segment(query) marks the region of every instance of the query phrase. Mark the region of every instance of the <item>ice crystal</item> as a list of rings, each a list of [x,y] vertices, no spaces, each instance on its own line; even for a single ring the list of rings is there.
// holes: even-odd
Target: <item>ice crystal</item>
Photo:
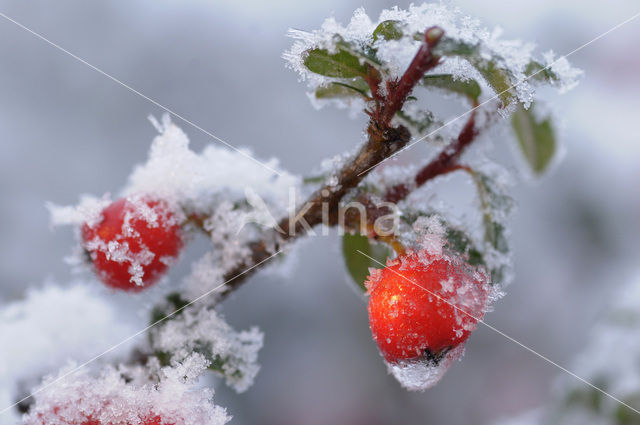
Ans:
[[[463,14],[460,9],[440,3],[426,3],[419,5],[411,5],[405,10],[396,7],[382,11],[377,20],[372,20],[362,8],[356,10],[347,26],[338,23],[333,17],[325,20],[320,29],[312,31],[290,30],[289,34],[295,41],[292,47],[283,55],[289,67],[297,71],[312,91],[335,80],[312,72],[303,64],[309,49],[320,48],[334,54],[337,50],[337,43],[346,43],[364,52],[375,50],[375,56],[388,79],[398,79],[409,65],[421,42],[415,34],[422,34],[428,27],[437,26],[443,29],[447,38],[477,48],[477,60],[492,60],[510,76],[518,100],[526,106],[533,100],[535,72],[541,71],[537,68],[530,69],[532,63],[549,66],[554,75],[554,85],[562,92],[575,86],[577,79],[582,72],[570,66],[564,57],[554,61],[552,53],[544,54],[544,61],[535,61],[533,54],[536,45],[518,40],[502,40],[501,35],[502,31],[499,27],[492,30],[483,27],[479,21]],[[472,78],[482,84],[485,99],[489,98],[489,93],[493,91],[491,82],[476,69],[474,59],[450,57],[431,72],[451,74],[455,79],[464,81]],[[381,37],[374,40],[373,33],[380,23],[393,20],[401,31],[401,36],[388,39]],[[328,101],[315,98],[314,103],[319,106]],[[329,103],[340,104],[340,99],[329,98]],[[362,101],[355,106],[361,107]]]
[[[213,390],[194,387],[195,380],[207,363],[200,354],[193,354],[180,363],[158,370],[159,384],[149,380],[149,373],[143,367],[125,368],[107,367],[95,377],[86,367],[75,371],[75,365],[71,365],[44,380],[41,386],[36,389],[35,403],[22,421],[27,425],[79,424],[92,423],[104,425],[117,425],[121,424],[138,425],[157,423],[180,425],[223,425],[231,419],[223,408],[213,404]]]
[[[226,379],[227,384],[239,392],[243,392],[251,386],[260,368],[257,362],[258,352],[263,344],[263,334],[255,327],[245,331],[235,332],[214,309],[195,306],[187,308],[174,318],[169,319],[151,331],[153,336],[153,349],[170,354],[172,362],[179,361],[189,356],[193,351],[205,353],[210,360],[211,369],[223,375]]]

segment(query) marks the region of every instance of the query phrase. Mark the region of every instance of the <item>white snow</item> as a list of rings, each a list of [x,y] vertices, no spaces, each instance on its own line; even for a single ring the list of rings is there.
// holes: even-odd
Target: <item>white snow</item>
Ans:
[[[407,67],[415,54],[421,42],[414,38],[414,34],[421,33],[431,26],[438,26],[444,30],[446,37],[478,47],[482,58],[493,59],[510,74],[518,100],[526,106],[530,104],[534,94],[534,84],[528,80],[524,72],[527,66],[533,59],[534,44],[515,40],[502,40],[501,35],[501,28],[488,29],[482,26],[479,20],[464,15],[459,8],[449,6],[444,3],[425,3],[418,5],[411,4],[405,11],[396,7],[382,11],[377,20],[373,21],[362,8],[357,9],[349,23],[345,26],[337,22],[333,17],[326,19],[319,29],[310,32],[291,29],[289,34],[295,41],[291,48],[283,54],[288,66],[299,73],[302,80],[306,80],[311,91],[336,79],[315,74],[304,67],[304,51],[315,48],[323,48],[331,52],[336,52],[336,36],[358,48],[372,45],[377,51],[376,56],[382,63],[387,79],[399,78]],[[435,68],[433,72],[444,72],[452,74],[456,79],[465,80],[473,78],[479,82],[483,88],[483,100],[492,96],[489,84],[467,61],[456,58],[447,58],[442,65]],[[548,52],[540,62],[543,66],[549,65],[559,78],[555,85],[562,93],[575,86],[583,71],[571,67],[564,57],[554,63],[552,54]],[[381,38],[373,42],[372,32],[379,24],[388,20],[398,21],[404,35],[399,40],[385,40]],[[320,106],[324,104],[340,104],[341,100],[332,99],[328,101],[313,99],[315,105]],[[361,107],[361,103],[356,103],[354,107]],[[346,107],[350,105],[343,102],[342,106]]]
[[[137,326],[142,326],[133,314],[124,314],[111,304],[106,297],[99,295],[98,288],[87,282],[77,282],[65,288],[49,283],[39,290],[29,290],[24,299],[4,305],[0,311],[0,391],[0,404],[2,409],[16,402],[16,398],[26,395],[30,389],[43,375],[59,368],[71,359],[82,361],[92,358],[125,339],[138,330]],[[17,420],[15,408],[0,415],[0,424],[15,424]],[[125,344],[118,349],[104,356],[102,360],[110,360],[130,348],[131,344]]]
[[[91,226],[96,225],[101,219],[101,211],[112,202],[108,194],[99,199],[92,196],[85,195],[81,196],[78,206],[59,206],[51,202],[47,203],[47,207],[50,213],[51,226],[68,225],[81,225],[85,223]]]
[[[249,158],[235,151],[215,145],[209,145],[199,154],[190,149],[188,136],[171,121],[169,115],[164,115],[161,123],[152,118],[153,123],[160,133],[153,141],[147,161],[136,167],[121,195],[131,199],[145,195],[150,195],[168,202],[178,222],[187,222],[195,216],[202,221],[212,243],[212,250],[193,264],[192,273],[184,278],[183,285],[187,299],[194,299],[220,284],[224,274],[243,262],[250,253],[246,245],[266,229],[260,224],[268,213],[275,221],[287,215],[291,195],[300,193],[301,179],[279,168],[277,160],[271,159],[265,162],[269,167],[278,171],[278,175]],[[77,207],[62,207],[49,204],[53,225],[96,223],[100,216],[100,210],[110,203],[110,196],[96,198],[84,195]],[[98,239],[87,242],[87,247],[103,250],[113,259],[131,262],[134,280],[140,281],[141,267],[152,260],[144,249],[134,256],[125,244],[113,244],[106,246]],[[82,262],[82,250],[76,250],[70,262],[77,264]],[[135,214],[141,214],[153,222],[153,218],[145,213],[144,205]],[[255,207],[258,198],[261,203],[261,211],[256,212]],[[247,193],[251,193],[251,200],[247,200]]]
[[[280,175],[275,174],[264,166],[237,152],[214,144],[209,145],[199,154],[190,149],[188,136],[165,115],[159,128],[160,134],[153,141],[147,162],[136,167],[125,189],[123,194],[142,193],[151,193],[177,203],[185,210],[209,213],[221,198],[231,202],[245,201],[245,188],[249,187],[257,193],[273,208],[280,208],[273,212],[282,212],[281,207],[287,204],[289,188],[299,186],[299,178],[288,173],[280,168],[276,159],[263,161],[267,166],[278,171]],[[245,154],[251,155],[251,151],[244,149]]]
[[[152,364],[150,368],[143,367],[119,368],[107,367],[94,377],[86,367],[65,377],[76,366],[72,364],[44,380],[35,396],[36,402],[24,420],[26,425],[81,424],[90,418],[104,425],[112,425],[123,424],[138,425],[159,417],[163,424],[188,425],[221,425],[227,423],[230,419],[225,409],[213,404],[213,391],[207,388],[198,388],[194,385],[198,376],[206,367],[207,363],[201,355],[193,354],[174,367],[156,368]],[[148,378],[153,374],[157,374],[159,378],[158,385]]]

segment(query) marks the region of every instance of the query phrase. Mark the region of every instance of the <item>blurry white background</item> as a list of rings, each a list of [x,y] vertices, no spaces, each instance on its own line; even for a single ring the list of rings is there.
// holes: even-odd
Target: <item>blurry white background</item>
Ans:
[[[234,145],[250,147],[259,158],[279,157],[283,166],[295,173],[306,173],[322,159],[354,147],[360,141],[365,118],[348,119],[343,112],[329,108],[315,112],[294,72],[285,69],[281,54],[292,42],[284,36],[288,28],[315,29],[331,14],[344,23],[360,5],[373,17],[396,2],[337,0],[319,2],[281,1],[101,1],[59,0],[54,4],[42,1],[0,1],[0,11]],[[258,323],[267,335],[261,358],[263,368],[253,388],[240,396],[221,386],[216,403],[228,407],[236,424],[433,424],[490,423],[493,419],[544,403],[557,369],[484,327],[471,337],[464,360],[453,367],[439,385],[424,393],[407,393],[387,374],[368,330],[365,304],[348,288],[336,237],[312,239],[304,244],[289,278],[267,275],[255,277],[223,306],[230,323],[240,329]],[[560,138],[566,152],[564,161],[542,180],[514,188],[519,207],[512,226],[517,278],[486,321],[559,363],[566,364],[585,342],[591,324],[605,305],[609,293],[639,272],[637,240],[640,236],[640,141],[637,122],[640,115],[640,58],[637,54],[640,18],[571,56],[569,61],[586,71],[580,86],[566,95],[553,97],[553,109],[562,116]],[[158,116],[163,111],[4,19],[0,23],[0,304],[22,297],[26,288],[42,286],[47,278],[63,283],[71,280],[70,268],[62,261],[74,240],[69,229],[50,230],[45,201],[72,205],[81,193],[118,193],[134,164],[143,161],[155,131],[146,118],[149,112]],[[541,51],[569,52],[640,11],[637,0],[600,2],[544,0],[535,1],[451,1],[488,26],[502,25],[505,37],[537,42]],[[184,124],[196,150],[216,141]],[[172,274],[178,277],[190,264],[186,257]],[[497,139],[497,149],[510,149]]]

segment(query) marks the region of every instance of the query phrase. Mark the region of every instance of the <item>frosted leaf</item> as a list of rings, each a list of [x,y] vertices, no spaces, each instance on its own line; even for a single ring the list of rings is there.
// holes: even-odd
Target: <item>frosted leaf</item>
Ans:
[[[221,262],[227,269],[231,269],[237,266],[245,258],[251,253],[247,245],[252,240],[251,236],[247,237],[245,233],[240,233],[242,228],[247,222],[247,218],[243,212],[238,212],[232,203],[225,201],[218,205],[214,213],[204,221],[204,229],[210,234],[210,238],[215,250],[219,253]]]
[[[464,343],[448,351],[440,360],[421,360],[403,361],[393,364],[387,363],[388,370],[398,381],[405,389],[412,391],[423,391],[432,387],[439,382],[451,365],[464,354]]]
[[[383,80],[395,80],[403,74],[421,44],[419,35],[432,26],[438,26],[444,30],[447,39],[464,46],[472,54],[458,53],[447,55],[441,66],[435,68],[432,72],[445,72],[460,80],[471,78],[481,83],[485,100],[492,91],[507,103],[514,98],[526,106],[532,101],[534,94],[533,84],[528,79],[532,64],[541,65],[533,59],[534,44],[515,40],[505,40],[501,38],[502,30],[498,28],[490,30],[482,26],[479,21],[463,14],[460,10],[441,3],[426,3],[419,5],[410,5],[407,10],[396,8],[383,10],[376,21],[371,20],[361,8],[356,10],[350,22],[345,27],[332,18],[325,20],[319,30],[308,32],[290,29],[289,35],[296,40],[293,45],[283,56],[289,67],[297,71],[312,91],[341,79],[311,72],[305,64],[306,55],[313,49],[323,49],[332,54],[342,51],[347,51],[359,58],[361,63],[368,63],[382,73]],[[565,59],[552,64],[553,82],[563,92],[574,86],[577,78],[582,72],[571,67]],[[378,25],[392,20],[400,33],[390,39],[379,37],[374,40],[373,33]],[[329,103],[347,106],[351,103],[339,98],[330,98]],[[315,105],[322,105],[327,99],[313,98]],[[552,63],[547,54],[545,66]],[[539,77],[536,82],[545,80]]]
[[[582,70],[572,67],[565,56],[556,59],[554,52],[550,50],[543,55],[545,63],[545,67],[549,66],[551,71],[557,78],[552,82],[557,86],[560,93],[564,93],[574,88],[578,83],[580,78],[584,73]]]
[[[183,288],[182,295],[188,300],[194,300],[205,294],[211,298],[210,303],[214,304],[216,300],[212,298],[221,293],[226,289],[222,285],[224,281],[224,270],[220,267],[218,262],[219,256],[215,251],[209,251],[200,258],[192,263],[190,272],[183,280],[182,284]]]
[[[252,384],[260,368],[257,362],[258,352],[263,344],[263,334],[256,328],[252,328],[246,331],[235,332],[214,309],[193,306],[182,310],[180,314],[170,318],[158,326],[152,329],[152,346],[157,351],[169,354],[172,362],[181,361],[195,351],[204,354],[209,362],[209,368],[224,376],[227,384],[239,392],[247,390]]]
[[[235,204],[225,200],[220,202],[209,217],[203,220],[202,225],[203,229],[208,235],[213,248],[192,264],[191,273],[184,278],[182,283],[185,291],[185,297],[189,300],[193,300],[221,285],[225,279],[225,275],[245,263],[251,254],[250,243],[260,237],[264,238],[268,249],[272,249],[266,236],[260,233],[265,229],[272,229],[263,225],[264,223],[277,224],[274,219],[263,200],[259,197],[263,211],[258,210],[244,211],[237,208]],[[219,292],[223,292],[225,288],[221,288]],[[270,219],[265,219],[266,213]]]
[[[420,251],[423,255],[427,253],[432,256],[441,257],[443,248],[445,243],[445,233],[446,229],[443,224],[439,216],[436,215],[419,217],[414,223],[412,228],[416,234],[417,242],[421,249]],[[424,261],[427,261],[425,257]]]
[[[195,354],[178,364],[158,370],[159,383],[149,381],[149,373],[142,367],[116,369],[111,367],[104,369],[98,376],[94,376],[85,368],[66,376],[76,365],[71,365],[58,373],[45,379],[35,395],[35,403],[23,419],[23,423],[27,425],[81,424],[91,420],[103,425],[143,425],[155,420],[164,424],[187,425],[223,425],[231,419],[223,408],[213,404],[213,390],[194,387],[193,374],[207,365],[200,356]]]
[[[512,257],[509,245],[508,234],[508,221],[515,207],[514,201],[507,193],[507,188],[512,185],[509,174],[497,164],[484,164],[479,167],[482,171],[474,171],[472,175],[477,187],[480,207],[482,214],[484,241],[484,261],[491,272],[494,284],[505,286],[509,284],[513,278],[512,267]]]

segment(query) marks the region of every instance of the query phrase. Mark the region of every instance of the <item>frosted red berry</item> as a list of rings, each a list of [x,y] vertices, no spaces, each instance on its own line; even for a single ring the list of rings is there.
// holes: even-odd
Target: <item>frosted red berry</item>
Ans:
[[[100,219],[95,223],[85,223],[81,230],[83,246],[90,257],[97,275],[107,286],[128,291],[139,291],[155,283],[164,273],[172,261],[177,257],[182,246],[181,229],[175,216],[166,201],[146,196],[134,196],[117,200],[102,210]]]
[[[370,326],[374,339],[386,361],[393,363],[403,360],[423,358],[437,358],[447,350],[465,342],[483,315],[487,305],[490,287],[485,273],[481,270],[471,267],[456,257],[430,255],[425,251],[408,253],[390,262],[385,269],[372,271],[366,283],[369,296],[368,310]]]
[[[138,424],[142,425],[174,425],[171,423],[163,422],[160,416],[155,416],[155,417],[144,419]],[[103,423],[99,421],[93,419],[89,419],[88,421],[83,423],[82,425],[115,425],[110,422],[108,423]],[[129,425],[131,424],[126,424]]]
[[[71,421],[64,419],[63,417],[55,416],[49,419],[55,419],[55,424],[80,425],[116,425],[116,423],[111,421],[105,422],[93,418],[90,414],[80,421],[81,422],[75,420]],[[149,418],[145,418],[136,422],[139,425],[174,425],[174,422],[164,422],[160,416],[154,416]],[[43,415],[38,415],[36,422],[27,422],[28,425],[48,425],[50,422],[43,417]],[[57,406],[53,408],[54,415],[58,415],[60,410]],[[122,422],[118,422],[118,424],[125,425],[132,425],[129,423],[123,424]]]

